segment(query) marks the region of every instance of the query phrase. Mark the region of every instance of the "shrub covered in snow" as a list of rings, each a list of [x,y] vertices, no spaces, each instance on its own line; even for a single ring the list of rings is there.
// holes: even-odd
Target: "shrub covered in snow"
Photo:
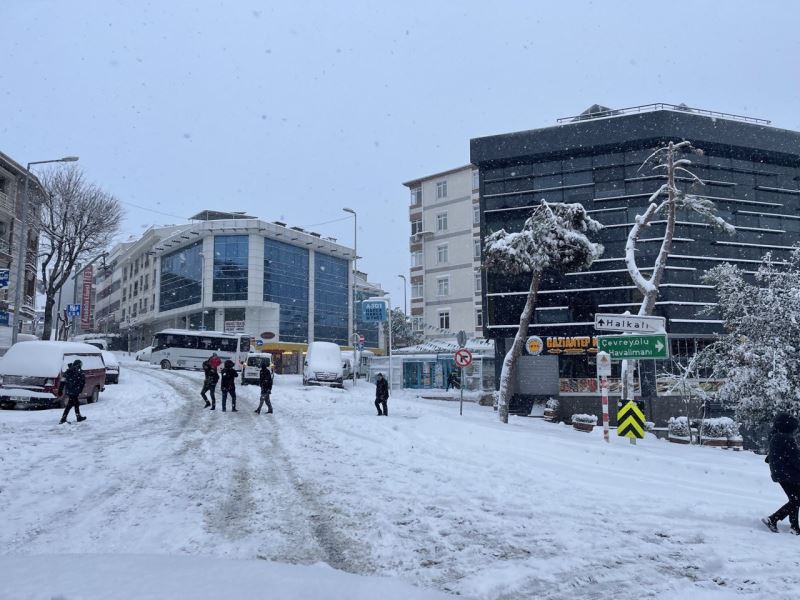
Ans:
[[[675,437],[690,437],[690,430],[688,417],[684,416],[677,417],[671,417],[668,422],[668,427],[669,435]]]
[[[551,397],[546,401],[545,408],[550,410],[557,411],[560,405],[560,401],[556,398]]]
[[[721,417],[717,418],[706,419],[702,422],[701,431],[702,437],[707,438],[734,438],[739,437],[738,425],[730,417]]]
[[[571,418],[573,423],[581,423],[589,425],[596,425],[597,421],[597,415],[581,414],[573,414]]]

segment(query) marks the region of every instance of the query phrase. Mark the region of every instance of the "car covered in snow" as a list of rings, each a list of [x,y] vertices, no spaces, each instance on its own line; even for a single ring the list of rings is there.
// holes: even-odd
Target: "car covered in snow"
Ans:
[[[86,343],[54,341],[24,341],[12,345],[0,362],[0,408],[14,408],[18,406],[27,408],[62,407],[66,405],[66,397],[58,394],[59,386],[69,365],[77,359],[81,360],[86,382],[79,400],[87,402],[96,402],[105,385],[106,369],[101,350]]]
[[[242,385],[253,384],[259,384],[260,380],[260,370],[265,363],[268,368],[272,368],[272,355],[268,353],[253,352],[248,354],[242,369],[241,381]]]
[[[120,364],[115,354],[109,351],[101,351],[106,368],[105,384],[119,384]]]
[[[343,361],[341,349],[338,345],[328,342],[315,341],[310,344],[304,361],[303,380],[303,385],[328,385],[343,388]]]

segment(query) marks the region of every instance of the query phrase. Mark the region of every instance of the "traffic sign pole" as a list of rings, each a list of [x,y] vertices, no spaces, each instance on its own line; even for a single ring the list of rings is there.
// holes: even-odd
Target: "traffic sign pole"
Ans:
[[[608,389],[608,381],[607,377],[603,376],[600,381],[601,398],[602,406],[603,430],[604,440],[606,443],[610,443],[609,434],[609,418]]]
[[[460,370],[460,409],[459,414],[463,416],[463,390],[465,378],[464,375],[464,369],[472,364],[472,355],[470,351],[462,347],[454,354],[454,361],[456,365]],[[464,333],[464,340],[459,339],[459,344],[463,346],[466,340],[466,336]]]

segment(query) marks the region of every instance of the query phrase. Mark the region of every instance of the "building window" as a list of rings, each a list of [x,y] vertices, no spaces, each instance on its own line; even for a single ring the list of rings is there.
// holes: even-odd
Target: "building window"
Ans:
[[[482,308],[478,308],[477,310],[476,308],[476,326],[478,327],[482,327],[483,325],[483,315]]]
[[[263,300],[279,304],[279,331],[281,341],[303,343],[308,341],[309,269],[309,253],[307,249],[271,239],[264,238],[264,277]]]
[[[479,171],[477,170],[473,170],[472,173],[472,187],[473,191],[478,190],[479,190]]]
[[[213,301],[246,301],[248,293],[248,257],[249,235],[220,235],[214,237],[213,286]]]
[[[443,311],[439,313],[439,328],[443,330],[450,330],[450,315],[449,311]]]
[[[478,238],[474,238],[473,241],[473,253],[474,257],[476,260],[480,260],[481,256],[481,250],[480,239]]]
[[[163,256],[161,260],[160,299],[160,312],[193,304],[200,303],[202,270],[201,241],[192,245]],[[126,297],[125,290],[123,287],[123,301]]]
[[[418,206],[422,204],[422,188],[420,187],[410,188],[411,206]]]
[[[424,327],[423,318],[424,317],[416,316],[411,318],[412,330],[417,331],[422,331]]]
[[[411,283],[411,295],[412,299],[417,298],[423,298],[423,285],[420,281],[420,283]]]
[[[449,259],[448,244],[443,244],[438,246],[437,247],[437,264],[447,263]]]
[[[422,260],[423,256],[422,251],[415,251],[411,253],[411,267],[420,267],[424,264]]]
[[[444,276],[446,277],[441,277],[437,278],[437,296],[448,296],[450,292],[449,287],[449,280],[450,280],[449,276]]]
[[[480,224],[480,205],[478,204],[474,204],[473,207],[473,225],[475,226],[479,226]]]
[[[482,287],[482,281],[481,272],[477,270],[476,270],[474,274],[474,283],[475,291],[481,291]]]
[[[324,254],[315,253],[314,318],[314,340],[331,342],[341,345],[348,344],[349,316],[349,278],[350,270],[349,261]]]
[[[446,231],[448,228],[448,217],[447,212],[443,212],[436,215],[436,227],[437,231]]]
[[[411,235],[415,235],[422,232],[422,220],[420,219],[411,222]]]
[[[446,198],[447,196],[447,181],[436,182],[437,195],[437,199]]]

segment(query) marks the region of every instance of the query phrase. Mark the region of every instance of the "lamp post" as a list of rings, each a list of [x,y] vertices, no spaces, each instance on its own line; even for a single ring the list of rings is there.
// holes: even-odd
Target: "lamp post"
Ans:
[[[397,276],[402,279],[404,281],[404,285],[403,289],[404,293],[404,314],[407,318],[408,315],[407,310],[407,283],[406,276],[402,274],[401,274]]]
[[[28,162],[26,167],[19,242],[18,246],[19,260],[17,267],[17,275],[15,295],[14,313],[14,320],[12,332],[12,345],[18,341],[18,335],[21,324],[20,319],[20,310],[23,298],[25,271],[25,265],[27,261],[27,254],[26,249],[28,232],[27,227],[29,204],[29,182],[31,174],[30,169],[32,165],[65,162],[73,162],[80,159],[76,156],[67,156],[60,159]]]
[[[350,342],[353,346],[353,358],[354,366],[353,385],[356,386],[357,376],[357,371],[359,367],[359,359],[357,347],[358,340],[354,339],[357,333],[355,330],[356,317],[355,313],[356,309],[356,294],[357,260],[358,256],[357,249],[357,214],[355,210],[344,207],[343,211],[353,215],[354,221],[354,246],[353,269],[353,278],[352,282],[353,288],[352,301],[352,305],[350,313],[350,324],[348,337]]]
[[[199,254],[201,258],[201,309],[202,325],[201,327],[203,331],[206,331],[206,321],[205,298],[205,254],[201,251]]]

